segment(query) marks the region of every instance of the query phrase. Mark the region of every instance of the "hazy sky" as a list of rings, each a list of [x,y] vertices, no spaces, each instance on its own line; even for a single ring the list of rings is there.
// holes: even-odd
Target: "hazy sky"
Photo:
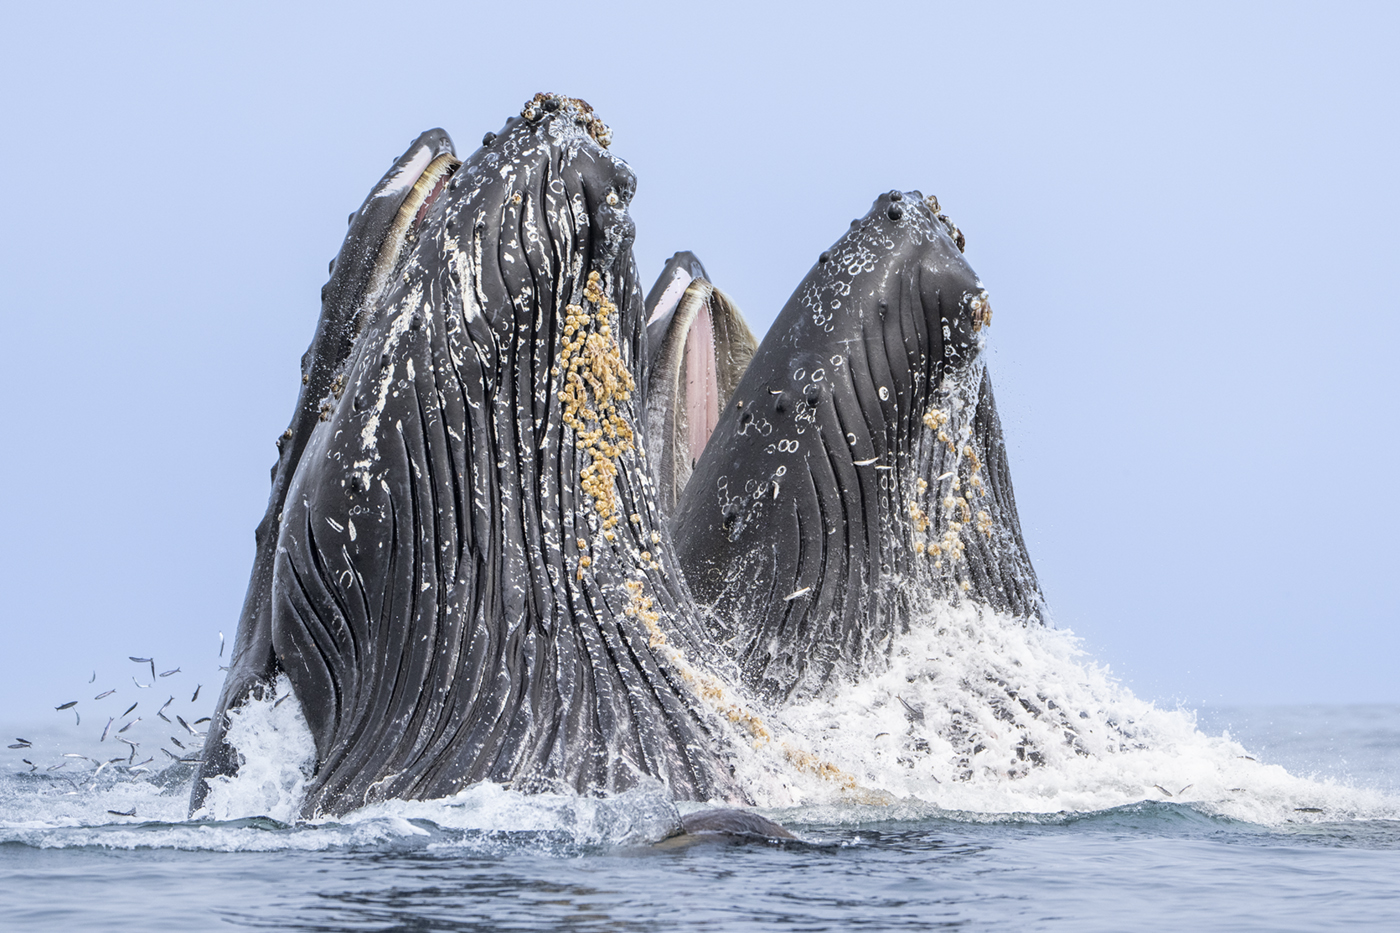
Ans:
[[[0,703],[12,719],[66,700],[94,669],[127,675],[131,653],[204,668],[237,622],[278,435],[289,421],[326,274],[350,213],[418,131],[440,124],[467,153],[539,89],[585,97],[614,129],[613,150],[638,173],[636,257],[648,281],[672,251],[692,248],[761,334],[812,263],[883,190],[934,192],[968,238],[967,257],[993,296],[990,364],[1006,429],[1022,526],[1056,620],[1140,694],[1168,703],[1400,701],[1396,391],[1400,34],[1393,6],[1356,4],[1055,5],[797,4],[771,14],[763,4],[613,6],[552,4],[260,5],[8,4],[3,15],[0,288],[7,418],[0,469]]]

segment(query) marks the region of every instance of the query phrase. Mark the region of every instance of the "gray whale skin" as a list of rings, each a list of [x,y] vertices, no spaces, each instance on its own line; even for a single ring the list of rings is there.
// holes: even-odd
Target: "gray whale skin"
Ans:
[[[815,263],[760,345],[693,255],[677,253],[644,299],[631,250],[634,173],[609,151],[610,132],[583,101],[541,93],[464,160],[441,129],[422,134],[354,212],[330,274],[292,422],[282,437],[231,662],[192,793],[191,810],[202,807],[211,780],[237,773],[240,755],[225,737],[237,710],[287,676],[316,745],[303,815],[331,817],[384,798],[438,798],[485,780],[524,790],[608,794],[658,780],[675,799],[747,804],[731,751],[769,738],[763,716],[873,668],[922,602],[974,600],[1032,621],[1043,619],[1042,599],[1020,532],[991,384],[978,354],[991,313],[985,290],[962,256],[963,237],[931,199],[916,192],[887,192]]]

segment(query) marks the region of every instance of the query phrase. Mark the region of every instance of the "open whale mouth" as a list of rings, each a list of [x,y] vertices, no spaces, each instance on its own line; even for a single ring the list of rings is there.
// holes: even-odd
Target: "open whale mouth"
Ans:
[[[657,779],[678,799],[747,800],[732,755],[775,740],[748,696],[778,705],[873,664],[908,616],[903,580],[931,599],[975,598],[1028,617],[1039,597],[1016,521],[990,386],[976,362],[991,309],[950,228],[916,192],[889,192],[812,268],[762,347],[692,254],[678,253],[644,302],[632,253],[632,169],[606,150],[608,133],[586,103],[542,94],[462,161],[441,129],[425,132],[388,171],[355,214],[322,296],[322,316],[303,364],[299,405],[282,439],[233,660],[191,802],[198,809],[210,779],[238,772],[239,758],[224,736],[228,713],[285,674],[302,708],[318,754],[302,812],[334,815],[379,799],[443,797],[480,780],[539,790],[614,793]],[[853,787],[854,778],[782,743],[793,765]]]
[[[462,163],[449,151],[431,157],[431,150],[426,150],[384,183],[384,191],[377,191],[373,197],[393,196],[408,191],[386,232],[375,263],[372,283],[368,295],[375,295],[383,288],[398,265],[407,244],[420,227],[431,206],[440,196],[451,176]],[[419,167],[421,162],[426,162],[411,183],[408,177],[398,178]]]
[[[451,175],[461,165],[461,161],[449,153],[442,153],[432,160],[414,182],[397,215],[389,233],[386,248],[392,244],[401,250],[405,237],[419,226],[431,205],[441,193]]]

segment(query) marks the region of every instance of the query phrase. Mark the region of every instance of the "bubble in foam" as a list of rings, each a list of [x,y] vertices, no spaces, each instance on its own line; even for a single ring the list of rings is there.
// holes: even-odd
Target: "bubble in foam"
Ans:
[[[230,711],[226,739],[240,759],[236,775],[207,778],[210,790],[203,807],[193,815],[197,818],[233,820],[256,816],[265,816],[284,822],[294,821],[298,816],[307,783],[314,773],[316,758],[314,739],[286,674],[278,677],[273,689]]]

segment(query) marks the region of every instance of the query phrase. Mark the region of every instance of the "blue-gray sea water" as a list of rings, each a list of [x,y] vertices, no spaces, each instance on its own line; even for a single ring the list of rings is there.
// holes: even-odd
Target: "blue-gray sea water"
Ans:
[[[481,788],[449,801],[369,810],[343,823],[296,824],[264,818],[183,822],[187,766],[133,773],[80,759],[51,771],[19,764],[31,749],[11,750],[0,792],[0,928],[20,930],[364,930],[368,931],[990,929],[1047,930],[1257,930],[1400,929],[1400,705],[1208,708],[1195,719],[1202,736],[1228,736],[1246,750],[1241,767],[1288,769],[1285,798],[1250,821],[1181,788],[1162,787],[1144,799],[1099,809],[1023,812],[953,809],[908,797],[877,803],[829,802],[765,809],[800,834],[800,842],[656,841],[671,831],[675,811],[661,794],[643,791],[612,801],[522,797],[498,788]]]

